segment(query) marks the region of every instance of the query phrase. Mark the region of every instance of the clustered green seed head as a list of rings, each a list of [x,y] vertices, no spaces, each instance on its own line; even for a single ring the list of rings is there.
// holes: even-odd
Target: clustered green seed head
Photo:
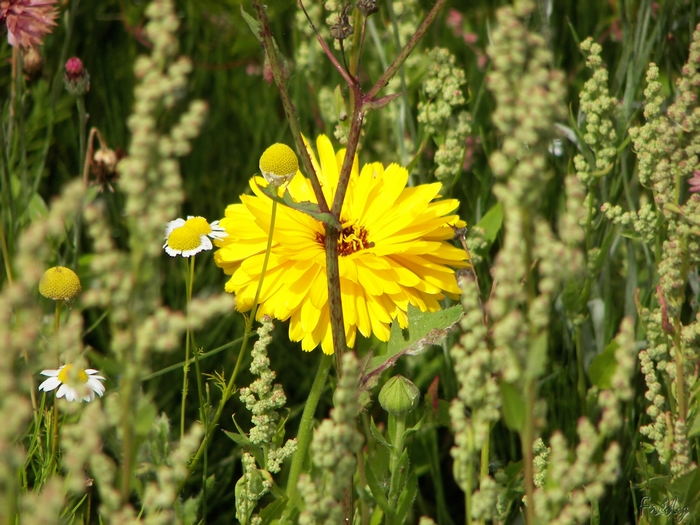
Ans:
[[[439,146],[435,156],[435,162],[438,166],[435,172],[435,177],[439,180],[445,180],[457,176],[462,170],[465,152],[466,140],[471,130],[471,116],[465,110],[459,113],[455,127],[449,127],[444,142]]]
[[[427,65],[426,79],[423,85],[423,91],[427,99],[425,102],[419,103],[417,121],[423,124],[427,134],[434,135],[441,133],[446,122],[452,113],[454,108],[463,105],[465,101],[461,86],[465,84],[466,80],[465,71],[455,65],[455,57],[446,48],[436,48],[429,51],[427,55]]]
[[[594,156],[595,162],[594,166],[590,166],[583,155],[577,155],[574,161],[579,179],[586,184],[591,182],[591,171],[601,172],[607,169],[616,156],[616,149],[617,135],[615,129],[615,121],[618,111],[617,100],[608,93],[608,72],[600,56],[602,47],[589,37],[580,44],[581,50],[587,53],[587,65],[593,72],[593,76],[585,84],[580,96],[580,112],[585,118],[585,122],[583,140],[590,148]]]
[[[273,462],[268,457],[268,463],[264,468],[274,473],[279,472],[281,462],[296,450],[296,440],[290,440],[283,448],[279,449],[272,442],[277,430],[277,423],[281,419],[277,411],[286,405],[286,397],[280,384],[272,384],[277,374],[269,368],[270,361],[267,355],[267,347],[272,340],[270,333],[273,327],[271,319],[265,315],[258,331],[259,338],[254,345],[251,355],[253,359],[250,368],[251,373],[259,377],[248,387],[241,388],[239,392],[240,399],[252,413],[253,427],[250,431],[249,438],[253,444],[267,447],[272,453]]]

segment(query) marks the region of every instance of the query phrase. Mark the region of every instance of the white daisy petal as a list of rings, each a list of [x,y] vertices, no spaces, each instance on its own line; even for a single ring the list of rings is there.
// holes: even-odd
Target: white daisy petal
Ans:
[[[90,377],[92,378],[88,379],[87,385],[91,390],[92,392],[97,393],[101,398],[104,393],[105,389],[103,384],[94,377]]]
[[[78,399],[78,394],[76,390],[70,387],[66,386],[66,388],[65,397],[67,401],[72,402]]]
[[[168,255],[174,257],[182,253],[180,250],[176,250],[172,248],[166,243],[163,247]]]
[[[186,221],[181,218],[179,218],[169,222],[166,226],[165,231],[165,239],[167,240],[168,237],[171,232],[176,228],[180,227],[184,225]]]
[[[57,376],[63,367],[62,367],[58,369],[52,369],[42,370],[41,375],[53,377]]]
[[[56,392],[56,397],[59,398],[63,397],[67,393],[69,393],[70,389],[66,384],[61,384],[58,389],[57,394]]]
[[[201,238],[201,245],[203,250],[211,250],[213,246],[211,241],[208,236],[204,235],[201,235],[200,240]]]
[[[50,377],[40,384],[39,390],[48,392],[57,388],[61,383],[56,377]]]

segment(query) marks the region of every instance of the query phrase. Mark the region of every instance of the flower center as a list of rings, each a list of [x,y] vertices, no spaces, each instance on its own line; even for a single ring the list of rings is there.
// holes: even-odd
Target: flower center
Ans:
[[[66,384],[74,384],[78,383],[82,385],[87,383],[88,379],[88,375],[83,369],[79,369],[73,370],[73,364],[66,364],[59,373],[57,377],[60,382]]]
[[[185,225],[173,230],[168,237],[168,243],[171,248],[184,251],[198,247],[201,241],[200,238],[200,233],[188,225]]]
[[[360,227],[354,224],[344,227],[340,234],[338,241],[338,250],[339,256],[347,256],[364,249],[374,247],[374,243],[368,240],[368,232],[364,227]],[[325,245],[325,235],[317,232],[316,237],[316,241],[323,246]]]
[[[203,217],[194,217],[187,220],[185,226],[192,228],[195,232],[201,235],[206,235],[211,234],[212,230],[207,220]]]

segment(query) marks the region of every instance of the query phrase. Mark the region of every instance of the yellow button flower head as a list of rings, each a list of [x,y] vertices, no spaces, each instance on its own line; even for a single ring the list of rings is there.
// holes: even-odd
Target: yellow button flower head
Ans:
[[[187,220],[179,218],[168,223],[165,230],[165,242],[163,246],[166,252],[173,257],[180,255],[184,257],[189,257],[205,250],[211,250],[214,246],[209,238],[216,239],[223,239],[227,234],[219,224],[219,220],[209,223],[204,217],[196,216],[188,216]]]
[[[452,226],[463,228],[466,224],[455,215],[448,215],[460,205],[455,199],[433,201],[439,196],[440,182],[407,188],[408,171],[395,163],[386,168],[380,163],[366,164],[360,172],[355,161],[340,219],[343,229],[338,243],[340,282],[346,337],[349,345],[354,345],[357,331],[367,337],[373,334],[384,342],[389,339],[391,322],[396,319],[401,327],[407,327],[407,308],[410,303],[422,311],[440,310],[439,300],[447,296],[456,298],[460,295],[453,269],[467,265],[465,252],[446,242],[454,236]],[[269,263],[260,295],[256,318],[266,315],[282,320],[290,319],[289,334],[292,341],[301,341],[303,350],[310,351],[320,344],[325,353],[333,353],[327,290],[324,225],[310,216],[288,207],[278,207]],[[268,238],[272,202],[258,187],[262,180],[250,180],[250,187],[255,195],[242,195],[240,204],[229,205],[220,223],[230,235],[217,244],[214,260],[230,277],[224,289],[237,295],[237,309],[244,312],[251,309],[260,277]],[[310,155],[327,201],[332,203],[345,151],[335,153],[329,139],[322,135],[317,140],[320,165],[307,143]],[[300,174],[292,179],[288,187],[289,194],[296,201],[316,201],[310,181]]]
[[[295,175],[298,170],[298,160],[294,151],[287,145],[280,143],[276,143],[266,149],[260,159],[259,166],[261,172],[264,178],[271,184],[275,186],[281,186],[291,180]]]
[[[58,266],[47,269],[40,279],[39,288],[40,293],[45,297],[54,300],[63,300],[68,301],[76,297],[81,290],[81,284],[79,279],[75,272],[69,268]]]

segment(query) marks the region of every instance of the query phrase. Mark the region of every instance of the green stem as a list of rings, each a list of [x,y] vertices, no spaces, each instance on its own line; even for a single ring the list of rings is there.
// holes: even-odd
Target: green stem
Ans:
[[[527,525],[535,525],[534,499],[534,467],[533,463],[534,459],[533,449],[534,433],[534,415],[535,393],[535,383],[534,379],[528,378],[525,383],[526,409],[525,419],[521,437],[522,452],[524,465],[525,491],[527,499],[526,512],[526,521]]]
[[[181,412],[180,439],[183,438],[185,431],[185,419],[186,401],[188,389],[188,380],[191,332],[188,324],[186,332],[186,348],[185,361],[183,367],[183,381],[181,401]],[[192,295],[194,276],[194,270],[195,262],[194,257],[185,258],[186,270],[186,309],[188,314]]]
[[[291,510],[298,503],[299,495],[297,489],[297,485],[302,469],[305,457],[306,451],[311,440],[314,416],[327,379],[332,361],[331,355],[323,354],[321,358],[311,390],[306,401],[297,436],[298,442],[297,450],[293,458],[288,479],[286,492],[289,499],[287,509]],[[284,516],[279,523],[284,523]],[[289,516],[288,510],[285,515]]]
[[[2,250],[2,254],[5,268],[6,274],[9,284],[13,284],[12,268],[11,270],[10,257],[7,242],[4,230],[4,224],[3,217],[0,216],[0,246]]]
[[[57,463],[56,453],[57,455],[57,446],[59,433],[58,426],[58,398],[54,397],[53,415],[52,422],[51,455],[48,472],[53,473],[53,470]],[[60,322],[60,318],[63,301],[57,299],[55,306],[54,335],[56,350],[56,356],[57,368],[60,368],[60,350],[58,338]]]
[[[387,525],[394,525],[396,522],[396,516],[397,504],[399,496],[403,487],[400,485],[403,474],[398,467],[400,461],[404,451],[404,444],[406,421],[406,413],[399,415],[390,415],[389,427],[394,429],[391,436],[391,442],[393,446],[390,459],[390,488],[388,500],[389,508],[389,513],[387,516]]]
[[[224,406],[233,394],[235,382],[241,366],[246,347],[252,331],[252,326],[254,322],[259,298],[270,257],[273,234],[275,225],[277,206],[277,202],[273,201],[272,206],[267,246],[260,277],[250,314],[246,320],[246,325],[238,357],[232,375],[227,384],[224,390],[216,411],[211,421],[205,428],[214,428],[217,424],[222,414]],[[189,473],[194,468],[207,447],[206,435],[188,466]]]
[[[35,170],[32,192],[36,193],[44,171],[50,147],[53,143],[53,133],[55,122],[55,108],[61,93],[63,86],[64,65],[67,59],[76,17],[75,15],[78,11],[80,0],[73,0],[69,9],[65,10],[65,16],[63,17],[65,30],[65,37],[58,62],[61,66],[57,70],[52,80],[49,102],[46,133],[43,146]]]
[[[261,26],[260,36],[264,52],[268,58],[290,128],[298,152],[307,175],[311,182],[320,210],[325,213],[330,211],[309,154],[303,140],[295,107],[288,92],[274,45],[266,10],[263,6],[261,0],[253,0],[253,5]]]
[[[199,362],[199,353],[194,341],[194,335],[192,335],[193,356],[195,365],[199,403],[200,415],[200,419],[204,429],[204,436],[203,441],[204,445],[202,475],[202,519],[200,523],[205,524],[207,515],[207,495],[208,449],[209,433],[207,401],[204,396],[201,370]]]
[[[414,34],[408,41],[402,49],[400,53],[385,71],[380,78],[365,96],[365,99],[372,100],[389,82],[394,76],[427,31],[429,27],[435,19],[446,2],[446,0],[438,0],[420,25]]]
[[[82,95],[75,98],[78,111],[79,125],[79,141],[80,161],[79,166],[82,166],[85,161],[86,149],[86,133],[87,115],[84,98]]]

